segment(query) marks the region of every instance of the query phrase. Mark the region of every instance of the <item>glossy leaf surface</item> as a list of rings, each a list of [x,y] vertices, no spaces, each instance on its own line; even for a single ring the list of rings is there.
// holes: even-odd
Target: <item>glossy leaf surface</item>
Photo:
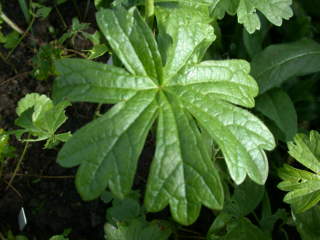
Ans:
[[[248,176],[259,184],[263,184],[267,178],[268,165],[264,149],[271,150],[274,146],[273,136],[260,120],[244,109],[236,106],[254,107],[254,98],[258,92],[257,84],[249,74],[250,68],[247,62],[240,60],[214,61],[200,62],[207,48],[214,39],[213,29],[207,22],[207,18],[189,8],[187,12],[197,17],[193,18],[177,9],[171,11],[160,7],[156,13],[159,25],[159,34],[157,42],[137,10],[118,8],[114,10],[101,10],[97,15],[97,21],[115,53],[123,63],[126,70],[93,62],[76,59],[58,61],[56,65],[60,76],[56,79],[54,96],[56,101],[62,100],[110,103],[117,103],[105,114],[76,132],[59,153],[58,161],[62,166],[69,167],[80,165],[76,178],[76,186],[84,200],[96,199],[108,186],[116,197],[122,198],[130,191],[136,171],[138,159],[149,131],[153,123],[157,118],[156,150],[149,175],[145,199],[145,204],[148,211],[158,211],[169,205],[174,219],[185,225],[193,223],[198,216],[202,204],[210,208],[222,209],[224,197],[219,175],[211,159],[200,130],[204,128],[220,147],[225,157],[232,179],[239,184]]]

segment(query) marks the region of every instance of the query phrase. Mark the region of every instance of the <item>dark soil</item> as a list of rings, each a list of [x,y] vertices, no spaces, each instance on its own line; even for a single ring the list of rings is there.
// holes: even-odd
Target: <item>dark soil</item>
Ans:
[[[9,161],[5,168],[4,174],[0,182],[0,232],[4,233],[11,230],[16,234],[20,233],[17,219],[20,209],[24,207],[28,223],[22,233],[32,239],[48,239],[53,235],[62,233],[67,227],[72,229],[70,239],[103,239],[103,226],[105,222],[105,213],[106,205],[99,200],[88,202],[82,201],[75,189],[74,182],[75,169],[66,169],[61,167],[55,162],[58,149],[48,150],[43,150],[43,143],[32,143],[29,148],[17,175],[11,186],[7,186],[25,145],[19,142],[12,138],[10,143],[16,147],[17,157]],[[0,127],[6,130],[18,129],[13,123],[17,116],[15,112],[18,101],[28,93],[36,92],[50,96],[52,80],[38,81],[32,77],[32,67],[31,60],[39,46],[52,40],[53,36],[48,33],[48,25],[53,26],[57,31],[57,35],[65,31],[58,20],[57,12],[53,11],[48,19],[36,21],[33,28],[34,37],[39,41],[35,44],[28,36],[24,39],[7,62],[0,60]],[[75,104],[67,112],[69,120],[62,128],[73,131],[91,120],[96,108],[96,104]],[[16,1],[1,1],[5,14],[23,29],[28,28]],[[66,23],[70,26],[72,17],[78,16],[71,3],[61,5],[59,10],[65,18]],[[94,7],[90,6],[85,22],[94,22]],[[1,46],[0,51],[5,56],[9,51]],[[10,31],[4,27],[3,32]],[[83,45],[87,45],[84,41]]]

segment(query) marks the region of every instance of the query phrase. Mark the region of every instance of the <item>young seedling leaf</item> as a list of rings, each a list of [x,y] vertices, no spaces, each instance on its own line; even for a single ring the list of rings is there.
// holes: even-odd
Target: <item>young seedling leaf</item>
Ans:
[[[25,132],[32,136],[37,138],[22,139],[25,141],[38,141],[47,140],[44,148],[51,148],[56,145],[60,141],[66,142],[71,135],[70,133],[55,134],[58,129],[67,119],[65,115],[65,108],[70,105],[69,102],[63,101],[55,105],[51,102],[53,101],[46,96],[35,93],[28,94],[18,102],[18,105],[16,110],[18,117],[15,122],[17,126],[23,128],[14,132],[19,140]]]
[[[294,208],[297,213],[303,212],[312,207],[320,201],[320,138],[320,134],[315,131],[311,131],[309,136],[302,134],[297,134],[293,142],[288,143],[289,153],[290,155],[307,168],[314,172],[302,170],[286,165],[283,168],[279,169],[279,177],[284,180],[277,185],[282,190],[290,192],[285,195],[284,201],[290,204],[294,204]]]
[[[113,10],[106,9],[100,10],[97,15],[97,23],[108,40],[114,52],[125,66],[126,70],[114,66],[95,63],[88,60],[66,59],[57,61],[56,66],[59,75],[55,82],[54,93],[55,100],[83,101],[105,103],[117,103],[108,112],[76,132],[72,138],[65,144],[58,156],[58,161],[62,166],[69,167],[80,165],[76,178],[76,186],[83,199],[90,200],[99,197],[108,186],[117,198],[124,198],[130,191],[136,171],[138,160],[148,133],[153,123],[157,118],[157,140],[154,160],[151,165],[145,198],[145,204],[148,211],[158,211],[169,205],[174,219],[183,224],[192,224],[198,216],[202,204],[212,209],[221,209],[224,197],[219,175],[210,156],[200,129],[205,129],[221,148],[233,180],[239,185],[248,176],[259,184],[263,184],[267,178],[268,166],[264,149],[271,150],[274,146],[273,136],[260,120],[247,111],[234,105],[245,107],[254,107],[254,98],[258,92],[257,84],[249,74],[249,64],[241,60],[211,61],[200,63],[202,57],[214,38],[213,29],[197,10],[188,9],[188,14],[178,9],[157,8],[157,16],[159,27],[158,42],[136,9],[117,8]],[[196,18],[191,18],[189,14],[194,14]]]

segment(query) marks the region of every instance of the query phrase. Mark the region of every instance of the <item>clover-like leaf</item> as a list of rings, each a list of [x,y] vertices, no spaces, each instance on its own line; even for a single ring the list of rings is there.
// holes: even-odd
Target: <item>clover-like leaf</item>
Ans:
[[[222,209],[224,196],[218,172],[210,156],[200,129],[205,129],[220,147],[225,157],[232,179],[239,185],[248,176],[257,183],[263,184],[267,178],[268,164],[263,149],[271,150],[274,146],[273,136],[260,120],[244,109],[236,106],[254,107],[254,98],[258,92],[257,84],[249,74],[249,64],[242,60],[212,61],[200,62],[206,50],[215,38],[212,28],[205,17],[190,8],[185,12],[180,9],[157,8],[156,13],[159,28],[158,41],[135,8],[127,10],[117,8],[100,10],[97,15],[97,23],[126,70],[113,66],[80,59],[66,59],[57,61],[56,68],[59,74],[54,86],[54,94],[55,100],[81,101],[116,104],[105,114],[77,131],[61,150],[58,156],[58,161],[62,166],[69,167],[80,165],[76,178],[76,186],[83,199],[88,200],[96,198],[108,187],[116,197],[122,198],[129,193],[134,179],[138,160],[151,126],[157,121],[155,157],[151,165],[145,198],[145,205],[148,211],[158,211],[169,205],[174,219],[183,224],[192,224],[198,216],[202,204],[212,209]]]
[[[67,101],[63,101],[54,106],[51,99],[44,95],[41,95],[37,93],[32,93],[28,94],[18,102],[18,105],[16,110],[18,117],[15,122],[17,126],[23,128],[15,131],[14,131],[19,140],[23,134],[27,132],[30,136],[37,137],[35,138],[22,139],[25,141],[38,141],[47,140],[44,148],[51,148],[56,145],[59,141],[66,142],[71,136],[70,132],[64,133],[56,134],[57,129],[68,119],[65,115],[65,108],[70,105]]]
[[[225,12],[226,12],[232,15],[236,13],[238,18],[238,22],[244,25],[244,26],[249,33],[252,33],[260,29],[260,20],[258,15],[257,10],[263,13],[270,22],[277,26],[281,26],[283,19],[289,20],[288,19],[293,16],[293,12],[290,6],[292,4],[292,0],[219,0],[217,1],[213,1],[212,8],[212,12],[214,16],[220,19],[224,17]]]
[[[293,142],[288,143],[289,154],[304,166],[312,171],[302,170],[286,165],[283,168],[279,169],[279,177],[284,180],[277,185],[282,190],[290,192],[285,195],[284,201],[290,204],[294,204],[294,208],[297,213],[302,212],[312,207],[320,201],[320,134],[315,131],[311,131],[309,136],[302,134],[297,134]]]

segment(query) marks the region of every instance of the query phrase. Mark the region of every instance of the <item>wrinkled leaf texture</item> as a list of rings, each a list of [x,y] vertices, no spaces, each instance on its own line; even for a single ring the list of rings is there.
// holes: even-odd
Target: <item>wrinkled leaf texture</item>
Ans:
[[[214,61],[200,62],[206,50],[215,38],[213,28],[201,19],[201,15],[191,9],[156,9],[159,32],[157,41],[137,10],[133,8],[128,11],[121,8],[100,10],[97,14],[97,23],[115,53],[122,62],[126,70],[114,66],[78,59],[68,59],[60,60],[55,64],[59,75],[55,82],[54,93],[56,100],[82,101],[104,103],[117,103],[107,113],[78,130],[64,146],[58,156],[58,162],[65,167],[72,167],[80,165],[76,178],[76,187],[84,200],[96,199],[108,187],[118,197],[122,198],[130,191],[136,171],[138,159],[151,126],[157,121],[156,146],[155,156],[150,170],[145,197],[145,205],[148,211],[159,211],[169,204],[174,219],[183,224],[192,224],[198,216],[202,204],[213,209],[222,209],[224,197],[219,175],[210,158],[199,129],[200,124],[219,145],[224,155],[232,179],[238,184],[242,183],[247,175],[256,183],[264,184],[268,173],[268,162],[263,149],[271,150],[274,146],[274,140],[272,135],[263,123],[246,110],[235,105],[243,107],[254,107],[254,98],[258,92],[257,84],[249,74],[249,64],[242,60]]]

